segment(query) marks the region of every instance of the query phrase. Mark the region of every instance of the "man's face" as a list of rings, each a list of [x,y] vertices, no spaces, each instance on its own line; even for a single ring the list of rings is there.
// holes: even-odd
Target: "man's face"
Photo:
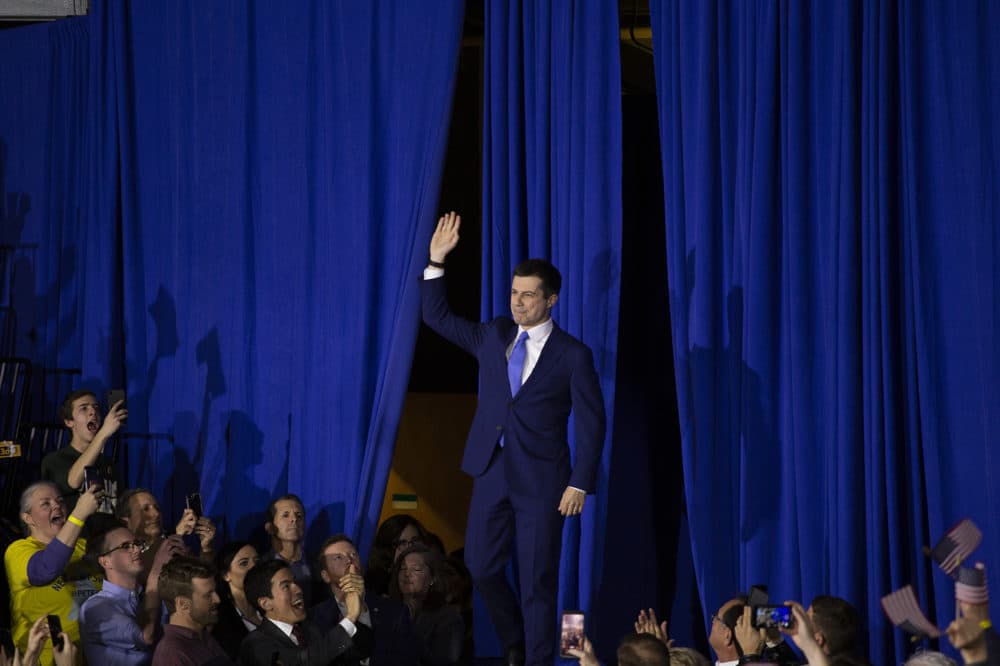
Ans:
[[[543,323],[549,319],[551,308],[555,303],[559,295],[553,294],[546,299],[541,290],[542,283],[541,279],[535,276],[514,276],[512,281],[511,294],[511,311],[514,321],[523,328],[530,328]]]
[[[726,602],[712,617],[711,622],[711,628],[708,639],[710,645],[717,656],[720,656],[720,650],[725,650],[729,644],[732,637],[732,630],[724,623],[723,618],[728,610],[740,602],[734,599]]]
[[[130,497],[130,508],[128,526],[135,536],[145,539],[151,542],[159,538],[162,534],[162,519],[159,505],[155,498],[149,493],[141,492]]]
[[[299,542],[303,540],[305,531],[305,514],[302,505],[295,500],[286,499],[275,502],[275,514],[272,524],[271,533],[274,538],[286,542]]]
[[[290,568],[286,567],[281,569],[271,578],[271,598],[263,597],[260,600],[264,608],[266,617],[291,624],[295,624],[305,619],[306,615],[303,592],[295,582]]]
[[[67,512],[65,503],[55,486],[42,485],[31,495],[29,512],[22,514],[22,518],[28,526],[32,536],[47,543],[55,537],[65,524]]]
[[[92,442],[102,423],[102,416],[100,407],[95,395],[84,395],[72,401],[72,418],[63,422],[71,432],[72,439],[88,444]]]
[[[324,568],[321,572],[322,579],[333,588],[338,585],[340,580],[347,572],[351,563],[355,566],[358,574],[363,574],[360,556],[355,547],[349,541],[341,541],[329,545],[323,552]]]
[[[103,569],[108,573],[113,572],[126,576],[133,577],[138,576],[142,570],[142,549],[129,529],[123,527],[112,530],[107,536],[105,546],[105,553],[100,555],[99,562]]]
[[[203,627],[216,624],[219,618],[218,613],[221,600],[216,590],[216,584],[214,578],[192,578],[191,620]]]

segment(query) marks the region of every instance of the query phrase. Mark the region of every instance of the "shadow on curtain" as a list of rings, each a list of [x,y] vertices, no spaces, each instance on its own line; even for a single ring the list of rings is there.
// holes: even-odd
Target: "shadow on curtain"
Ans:
[[[305,501],[314,539],[345,530],[367,546],[379,514],[419,320],[416,287],[435,211],[464,7],[459,1],[405,6],[394,2],[332,3],[183,2],[159,4],[98,2],[87,19],[5,32],[0,41],[5,63],[27,63],[36,80],[0,63],[0,75],[24,92],[3,110],[6,150],[7,186],[30,201],[18,239],[38,242],[44,253],[36,272],[41,298],[35,361],[81,367],[89,385],[127,385],[131,431],[161,433],[165,437],[130,446],[131,480],[154,488],[168,521],[183,509],[182,494],[200,488],[225,537],[245,537],[259,528],[268,501],[283,492],[296,492]]]
[[[978,554],[992,573],[1000,570],[998,466],[990,446],[998,409],[998,207],[998,90],[1000,9],[986,2],[928,6],[909,3],[746,3],[729,6],[663,1],[652,4],[665,192],[670,299],[687,502],[698,586],[706,615],[752,583],[769,583],[773,599],[803,599],[827,592],[852,600],[867,618],[872,663],[899,663],[912,648],[881,616],[879,597],[909,582],[943,627],[954,615],[953,586],[919,552],[960,518],[971,516],[987,533]]]

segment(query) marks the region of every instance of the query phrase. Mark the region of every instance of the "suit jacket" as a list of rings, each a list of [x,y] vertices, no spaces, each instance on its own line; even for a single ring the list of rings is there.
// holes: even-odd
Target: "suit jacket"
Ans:
[[[266,618],[255,631],[249,633],[241,645],[239,663],[244,666],[273,666],[275,654],[282,666],[302,666],[355,665],[372,654],[372,631],[364,625],[357,625],[358,630],[353,638],[348,636],[346,630],[339,625],[325,631],[305,622],[300,624],[306,633],[306,646],[298,646],[278,627]]]
[[[512,493],[533,497],[561,494],[568,484],[589,492],[594,492],[606,425],[604,405],[591,349],[555,325],[531,374],[513,397],[508,380],[506,352],[519,328],[510,318],[500,317],[486,323],[471,322],[451,313],[447,303],[444,278],[421,280],[423,320],[431,329],[478,358],[480,374],[478,406],[467,440],[461,469],[472,476],[479,476],[486,471],[500,436],[504,435],[504,461],[506,478]],[[577,461],[571,466],[567,431],[571,409],[574,419]]]
[[[408,610],[401,602],[374,594],[366,594],[366,601],[372,623],[373,645],[369,666],[416,666],[417,662],[416,642]],[[343,618],[336,600],[332,597],[308,610],[307,622],[324,631],[336,626]]]

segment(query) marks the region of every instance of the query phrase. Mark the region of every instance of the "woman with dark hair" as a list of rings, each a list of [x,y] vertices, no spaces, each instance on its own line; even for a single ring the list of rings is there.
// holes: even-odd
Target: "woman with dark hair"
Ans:
[[[379,527],[370,553],[365,576],[365,586],[368,591],[385,596],[389,592],[391,570],[398,555],[408,547],[416,543],[426,543],[428,533],[419,520],[408,514],[397,514],[386,519]]]
[[[254,546],[245,541],[238,541],[225,545],[217,555],[216,564],[218,579],[216,588],[221,600],[219,607],[219,620],[212,630],[213,636],[233,661],[238,659],[240,645],[244,637],[261,623],[261,619],[255,606],[249,602],[244,589],[244,581],[247,574],[259,561],[258,553]]]
[[[463,663],[464,624],[460,610],[456,606],[448,604],[447,575],[447,565],[443,556],[437,551],[418,543],[403,550],[393,566],[390,581],[390,596],[400,600],[409,608],[414,634],[419,645],[419,663],[423,666],[447,666]]]

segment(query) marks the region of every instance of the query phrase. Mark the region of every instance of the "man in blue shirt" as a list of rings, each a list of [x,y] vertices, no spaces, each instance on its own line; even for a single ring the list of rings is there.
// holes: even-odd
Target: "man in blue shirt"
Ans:
[[[151,664],[154,646],[161,620],[160,600],[157,588],[160,569],[176,554],[183,553],[185,549],[181,538],[175,535],[164,540],[156,553],[147,589],[143,590],[139,582],[143,568],[142,555],[146,547],[145,542],[138,540],[126,527],[117,527],[91,539],[88,545],[88,553],[103,569],[105,577],[102,591],[89,598],[81,608],[80,626],[83,648],[88,663],[111,666]]]

